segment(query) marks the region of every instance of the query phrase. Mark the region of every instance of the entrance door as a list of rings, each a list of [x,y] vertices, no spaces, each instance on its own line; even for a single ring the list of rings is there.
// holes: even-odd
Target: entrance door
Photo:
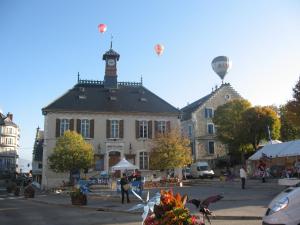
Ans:
[[[109,167],[111,167],[115,165],[121,160],[121,156],[120,152],[116,151],[111,151],[109,154]]]

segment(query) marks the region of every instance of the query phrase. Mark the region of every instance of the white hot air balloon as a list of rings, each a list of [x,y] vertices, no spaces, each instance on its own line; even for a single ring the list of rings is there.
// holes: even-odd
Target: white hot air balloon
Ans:
[[[232,66],[232,62],[230,61],[228,57],[224,56],[219,56],[213,59],[211,64],[213,69],[215,73],[217,73],[220,78],[221,78],[223,84],[223,80],[225,76],[231,67]]]

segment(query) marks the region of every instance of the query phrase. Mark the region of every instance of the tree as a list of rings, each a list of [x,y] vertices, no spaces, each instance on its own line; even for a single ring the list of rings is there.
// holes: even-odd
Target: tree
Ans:
[[[281,130],[280,128],[281,140],[283,141],[287,141],[294,140],[298,138],[299,138],[299,128],[297,127],[290,121],[288,116],[287,115],[287,110],[286,106],[281,106],[280,109],[280,114]]]
[[[150,168],[160,170],[168,169],[181,168],[191,163],[192,161],[190,143],[189,139],[185,137],[181,136],[178,130],[173,130],[165,134],[160,135],[153,140],[153,145],[152,149],[150,153]]]
[[[294,136],[296,139],[299,135],[300,127],[300,77],[297,83],[293,89],[293,99],[287,102],[287,103],[284,108],[283,115],[282,114],[284,123],[283,129],[286,129],[287,127],[292,129],[292,133],[296,132],[296,135]],[[287,133],[283,133],[283,138],[286,138],[286,137]],[[287,136],[288,140],[289,138],[293,139],[293,137],[288,137]],[[289,131],[291,130],[289,129],[288,129]],[[293,133],[292,136],[294,135]]]
[[[92,145],[84,141],[83,137],[79,134],[73,131],[66,131],[63,136],[59,137],[57,141],[53,153],[49,157],[49,162],[50,168],[56,172],[70,172],[70,181],[72,181],[72,171],[84,169],[89,168],[92,164],[94,152]]]
[[[218,107],[215,111],[213,121],[216,126],[217,130],[217,136],[219,140],[228,145],[228,149],[230,154],[234,154],[239,153],[241,149],[245,149],[245,141],[242,135],[242,115],[245,111],[251,107],[251,105],[249,101],[243,99],[241,100],[234,100]]]
[[[261,140],[266,139],[268,140],[271,136],[272,139],[278,139],[280,135],[280,122],[279,118],[277,114],[274,110],[269,107],[263,107],[257,106],[248,109],[243,113],[242,118],[242,123],[241,128],[243,138],[245,142],[251,144],[255,150],[257,149]]]

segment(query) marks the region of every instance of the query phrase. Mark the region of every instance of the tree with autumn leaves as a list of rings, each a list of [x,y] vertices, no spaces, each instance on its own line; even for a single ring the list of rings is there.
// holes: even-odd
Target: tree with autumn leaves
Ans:
[[[171,131],[164,134],[161,134],[154,138],[152,144],[152,149],[150,153],[150,168],[156,170],[166,170],[178,168],[182,168],[192,162],[190,142],[188,138],[185,137],[180,134],[179,130],[175,129]]]

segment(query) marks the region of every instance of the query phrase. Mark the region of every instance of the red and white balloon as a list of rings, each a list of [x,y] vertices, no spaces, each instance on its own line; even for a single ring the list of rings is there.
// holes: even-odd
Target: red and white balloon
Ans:
[[[163,54],[164,50],[164,46],[161,44],[156,44],[154,47],[154,49],[157,55],[159,56]]]
[[[104,24],[99,24],[98,27],[99,32],[102,33],[106,32],[107,28],[108,27]]]

